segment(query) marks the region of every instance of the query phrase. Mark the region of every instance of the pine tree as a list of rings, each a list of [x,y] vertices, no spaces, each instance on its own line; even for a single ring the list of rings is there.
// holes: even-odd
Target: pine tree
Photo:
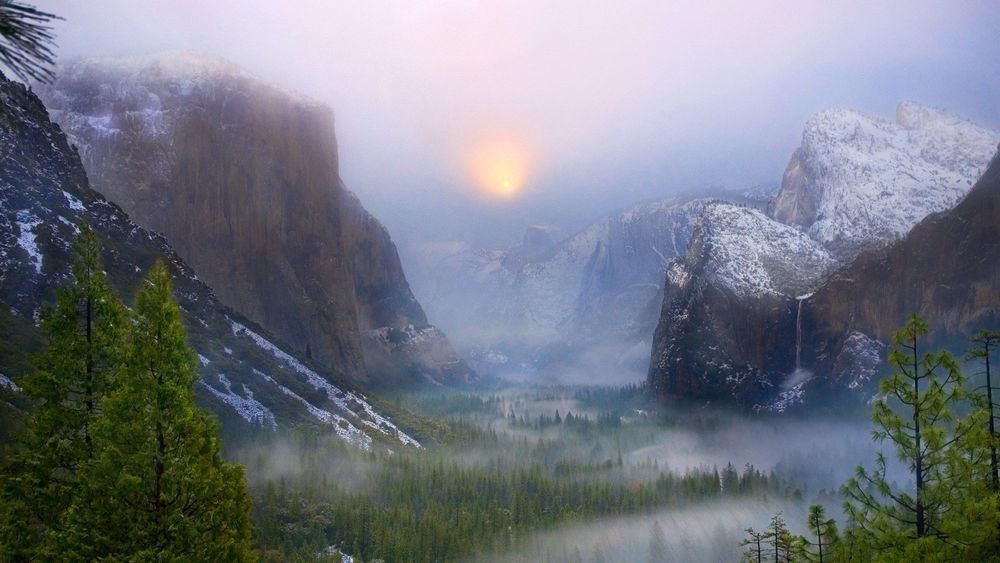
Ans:
[[[254,555],[250,548],[249,501],[242,468],[221,460],[215,426],[209,416],[195,407],[192,387],[196,379],[194,354],[188,347],[179,309],[171,294],[170,273],[160,262],[151,271],[149,282],[137,295],[119,386],[106,398],[104,414],[93,427],[96,460],[81,471],[79,490],[68,513],[66,529],[56,534],[56,548],[62,560],[88,560],[103,559],[229,561],[250,560]]]
[[[56,303],[44,308],[41,318],[42,330],[47,339],[47,346],[35,361],[37,370],[26,379],[24,387],[34,405],[26,426],[7,462],[0,487],[4,515],[0,527],[0,554],[12,558],[32,556],[51,530],[56,527],[75,490],[78,470],[94,456],[92,426],[100,414],[103,398],[113,383],[113,377],[121,362],[120,342],[126,326],[125,309],[109,287],[100,262],[100,243],[92,230],[84,228],[74,245],[73,282],[57,290]]]
[[[739,544],[746,549],[743,554],[744,561],[751,563],[764,563],[764,546],[767,536],[767,531],[758,532],[754,528],[750,527],[745,530],[747,537]]]
[[[781,512],[777,512],[771,519],[770,523],[764,536],[770,547],[769,554],[775,563],[785,563],[791,561],[794,541],[794,538],[788,529]]]
[[[10,0],[0,1],[0,62],[25,82],[31,79],[48,83],[54,76],[51,66],[54,62],[55,56],[52,50],[55,38],[50,24],[52,20],[61,19],[56,15],[39,10],[33,6]]]
[[[998,467],[998,440],[1000,440],[996,424],[996,413],[997,405],[993,395],[994,388],[992,383],[991,362],[991,357],[1000,344],[1000,332],[983,330],[975,334],[972,339],[973,347],[968,354],[970,358],[982,361],[984,370],[986,406],[988,417],[988,429],[990,457],[990,473],[991,485],[994,493],[1000,493],[1000,467]]]
[[[826,519],[825,508],[821,505],[812,505],[809,510],[807,524],[814,541],[801,537],[801,556],[807,560],[822,563],[833,560],[833,549],[838,540],[838,534],[835,519]]]
[[[979,509],[968,504],[980,482],[974,475],[984,427],[985,412],[977,408],[964,418],[957,418],[953,410],[970,397],[962,387],[964,379],[954,358],[945,351],[921,354],[928,327],[919,317],[912,316],[903,329],[896,334],[889,361],[896,371],[881,383],[881,397],[875,401],[872,417],[876,427],[874,438],[878,441],[890,440],[895,447],[899,458],[911,470],[915,485],[914,493],[894,487],[887,476],[885,456],[879,453],[875,471],[869,472],[861,467],[843,488],[846,512],[859,541],[865,543],[865,549],[877,550],[886,557],[902,558],[928,552],[941,551],[971,535],[975,527],[958,514]]]

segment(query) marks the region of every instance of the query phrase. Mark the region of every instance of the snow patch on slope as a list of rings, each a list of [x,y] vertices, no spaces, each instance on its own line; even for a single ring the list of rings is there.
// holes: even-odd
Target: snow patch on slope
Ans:
[[[964,196],[979,177],[996,151],[1000,134],[936,109],[906,102],[899,105],[895,121],[888,121],[850,110],[832,109],[818,113],[806,124],[801,147],[792,160],[775,203],[774,217],[783,223],[801,225],[813,237],[831,248],[850,251],[869,245],[898,239],[929,214],[950,209]]]
[[[4,374],[0,374],[0,387],[6,388],[12,391],[20,392],[21,388],[17,384]]]
[[[716,203],[706,207],[699,221],[699,231],[708,252],[708,267],[715,279],[740,296],[756,296],[766,294],[793,296],[815,287],[836,265],[834,258],[819,244],[801,231],[770,219],[759,210],[725,203]],[[685,273],[679,269],[672,274],[674,279],[686,280]]]
[[[284,394],[299,402],[305,408],[309,414],[321,422],[332,426],[337,435],[346,442],[367,451],[371,450],[372,438],[342,417],[314,405],[293,391],[282,385],[268,375],[258,370],[254,369],[255,374],[276,387]]]
[[[25,210],[17,212],[17,223],[19,234],[17,241],[18,245],[29,255],[29,261],[33,264],[36,274],[41,274],[43,257],[37,244],[36,236],[34,229],[41,224],[41,220],[30,212]]]
[[[224,392],[220,391],[209,385],[203,380],[199,381],[213,396],[230,406],[239,416],[251,424],[263,426],[275,429],[277,425],[274,414],[266,407],[254,398],[253,393],[244,384],[242,387],[244,395],[239,395],[233,391],[231,382],[225,375],[220,373],[217,378],[224,388]]]
[[[284,363],[294,371],[303,376],[308,383],[316,389],[324,391],[329,399],[340,409],[359,419],[362,423],[383,434],[396,437],[402,444],[421,447],[417,441],[399,429],[391,422],[380,414],[362,397],[352,392],[346,392],[340,389],[265,338],[241,324],[230,319],[231,328],[234,335],[244,335],[254,341],[257,346],[273,355]]]

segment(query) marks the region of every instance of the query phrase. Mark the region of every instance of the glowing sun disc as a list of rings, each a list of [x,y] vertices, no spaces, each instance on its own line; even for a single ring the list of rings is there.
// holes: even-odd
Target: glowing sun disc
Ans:
[[[493,197],[510,198],[519,194],[525,186],[530,167],[530,153],[524,144],[510,139],[488,139],[475,144],[467,157],[467,167],[474,185],[482,192]]]

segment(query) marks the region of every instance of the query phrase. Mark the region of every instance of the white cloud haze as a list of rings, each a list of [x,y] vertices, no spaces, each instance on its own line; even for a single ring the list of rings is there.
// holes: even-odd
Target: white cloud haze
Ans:
[[[127,55],[186,49],[225,57],[268,79],[320,99],[336,109],[344,180],[404,244],[430,240],[512,240],[529,223],[550,222],[572,229],[605,212],[642,200],[710,185],[738,186],[777,181],[809,115],[828,106],[849,106],[889,118],[898,100],[910,99],[941,106],[994,127],[1000,126],[1000,23],[990,2],[545,2],[392,2],[152,0],[63,0],[38,3],[66,18],[59,28],[60,56]],[[499,135],[518,139],[533,154],[521,196],[500,201],[479,194],[463,160],[475,139]]]

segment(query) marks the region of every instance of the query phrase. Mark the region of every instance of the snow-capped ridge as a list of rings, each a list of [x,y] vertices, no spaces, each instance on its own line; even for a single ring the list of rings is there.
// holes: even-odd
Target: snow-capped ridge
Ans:
[[[696,225],[696,237],[700,237],[707,255],[709,275],[739,295],[748,296],[768,294],[787,296],[795,296],[814,288],[836,266],[836,260],[818,243],[798,229],[776,222],[757,209],[721,202],[707,205]],[[671,275],[674,280],[687,282],[680,268],[674,268]]]
[[[817,112],[805,125],[801,145],[791,159],[773,206],[772,216],[783,223],[799,226],[842,258],[849,259],[862,250],[897,240],[929,214],[950,209],[967,193],[996,152],[1000,134],[942,110],[911,102],[902,102],[897,108],[895,120],[891,121],[849,109],[835,108]]]

